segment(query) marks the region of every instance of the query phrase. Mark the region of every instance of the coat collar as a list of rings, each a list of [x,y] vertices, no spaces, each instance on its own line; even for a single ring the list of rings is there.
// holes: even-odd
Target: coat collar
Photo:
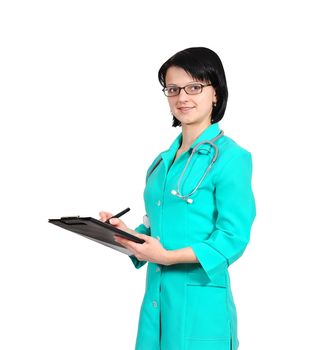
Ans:
[[[218,123],[214,123],[207,127],[192,144],[189,149],[191,150],[199,143],[203,141],[209,141],[216,137],[220,132],[219,124]],[[201,145],[198,149],[200,150],[205,149],[209,150],[209,146],[206,144],[205,145]]]
[[[198,137],[192,144],[188,150],[191,154],[193,148],[199,143],[203,141],[209,141],[218,135],[221,131],[218,123],[214,123],[207,127]],[[161,156],[165,164],[168,164],[172,162],[174,158],[177,151],[181,145],[182,141],[182,133],[180,133],[171,145],[169,149],[161,153]],[[198,149],[199,153],[206,154],[210,153],[209,152],[210,146],[206,144],[202,144]]]

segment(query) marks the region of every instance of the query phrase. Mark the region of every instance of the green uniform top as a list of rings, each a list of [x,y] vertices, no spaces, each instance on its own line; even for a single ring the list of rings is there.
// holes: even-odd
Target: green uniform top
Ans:
[[[172,195],[171,191],[177,189],[178,180],[195,145],[204,140],[211,140],[221,132],[217,122],[204,130],[187,151],[182,154],[173,162],[176,153],[181,144],[182,134],[177,137],[168,150],[163,152],[156,158],[147,171],[148,176],[144,193],[145,208],[150,222],[150,229],[143,224],[135,228],[137,232],[143,233],[159,239],[165,249],[172,250],[191,246],[199,262],[164,266],[148,262],[145,296],[141,307],[136,345],[136,350],[234,350],[238,348],[236,312],[230,286],[228,267],[242,255],[249,241],[250,231],[255,215],[255,204],[251,186],[252,165],[250,153],[241,147],[228,137],[224,135],[215,142],[219,150],[218,158],[196,192],[191,197],[194,203],[190,204],[176,196]],[[207,144],[200,146],[191,161],[181,182],[180,193],[187,194],[193,191],[214,155],[214,149]],[[136,268],[143,266],[146,262],[130,257]]]

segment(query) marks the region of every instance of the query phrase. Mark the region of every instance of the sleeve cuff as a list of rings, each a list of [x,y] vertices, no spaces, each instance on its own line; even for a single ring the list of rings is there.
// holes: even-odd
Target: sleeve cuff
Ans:
[[[134,255],[129,256],[136,269],[137,268],[138,269],[147,263],[147,261],[141,261],[137,259]],[[135,228],[135,230],[136,232],[148,235],[150,235],[150,229],[148,228],[143,224],[142,224]]]
[[[228,267],[228,263],[226,258],[219,252],[206,242],[202,242],[191,245],[191,247],[197,259],[200,263],[205,272],[210,280],[214,280],[216,275],[221,272]]]

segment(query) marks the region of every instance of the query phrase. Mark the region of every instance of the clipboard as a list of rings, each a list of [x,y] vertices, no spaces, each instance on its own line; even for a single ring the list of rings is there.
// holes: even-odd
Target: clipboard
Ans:
[[[114,240],[115,235],[125,238],[137,243],[141,244],[145,242],[144,240],[137,237],[131,234],[119,229],[109,224],[96,219],[91,217],[84,217],[75,216],[71,217],[62,217],[59,219],[48,219],[49,223],[51,223],[67,230],[71,231],[84,237],[95,241],[106,246],[128,255],[133,256],[132,252]]]

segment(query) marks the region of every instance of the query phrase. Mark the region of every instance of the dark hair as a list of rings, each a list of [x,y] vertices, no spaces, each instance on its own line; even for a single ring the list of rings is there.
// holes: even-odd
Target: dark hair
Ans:
[[[166,84],[165,80],[167,71],[171,66],[176,66],[185,70],[194,79],[205,82],[210,82],[215,90],[217,98],[217,102],[212,111],[211,118],[211,123],[215,123],[219,121],[223,118],[227,104],[228,92],[224,69],[221,61],[218,55],[213,51],[207,48],[201,47],[193,47],[181,51],[175,54],[164,63],[159,70],[158,75],[159,81],[162,86],[166,88]],[[180,121],[173,115],[173,126],[176,127],[181,125]]]

